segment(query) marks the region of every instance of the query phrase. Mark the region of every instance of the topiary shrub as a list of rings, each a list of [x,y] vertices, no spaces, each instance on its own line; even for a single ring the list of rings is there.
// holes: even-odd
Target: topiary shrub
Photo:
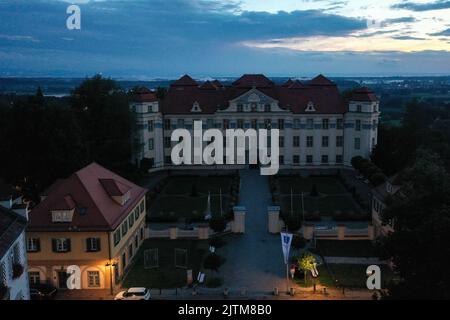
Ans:
[[[223,218],[219,217],[215,217],[209,221],[209,225],[211,229],[215,232],[222,232],[225,230],[227,223],[227,221]]]

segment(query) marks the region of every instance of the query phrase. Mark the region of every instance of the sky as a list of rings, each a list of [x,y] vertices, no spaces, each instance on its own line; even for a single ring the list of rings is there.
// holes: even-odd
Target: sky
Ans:
[[[329,76],[365,76],[450,75],[450,0],[176,0],[0,0],[0,76],[55,77],[84,77],[98,73],[117,78],[136,79],[175,78],[186,73],[198,78],[237,76],[246,73],[263,73],[269,76],[309,77],[322,73]],[[69,30],[65,24],[70,15],[66,11],[71,4],[77,4],[81,11],[81,30]]]

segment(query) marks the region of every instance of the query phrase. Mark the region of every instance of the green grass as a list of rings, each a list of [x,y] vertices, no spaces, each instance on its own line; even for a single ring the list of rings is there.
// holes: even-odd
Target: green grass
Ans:
[[[176,222],[182,219],[187,219],[191,221],[204,221],[204,215],[207,206],[208,192],[211,192],[211,211],[213,216],[220,216],[220,188],[222,191],[222,212],[223,216],[229,215],[230,191],[233,180],[233,176],[176,176],[171,177],[162,191],[150,205],[150,221],[157,222]],[[197,192],[197,196],[193,197],[191,195],[194,185]]]
[[[219,194],[222,188],[222,194],[229,193],[232,182],[232,176],[180,176],[176,177],[171,177],[167,185],[164,190],[164,194],[177,195],[190,194],[194,185],[199,193],[208,194],[209,191],[212,194]]]
[[[373,245],[371,241],[338,241],[319,240],[317,243],[317,247],[323,256],[348,257],[378,257],[379,253],[378,249]]]
[[[341,221],[351,220],[354,221],[364,221],[369,219],[368,214],[356,204],[352,196],[336,177],[314,177],[284,176],[277,178],[278,189],[280,192],[279,200],[283,216],[286,217],[292,213],[302,219],[303,214],[300,193],[304,191],[304,196],[303,200],[306,219],[310,220],[329,216]],[[315,184],[320,197],[311,197],[310,192]],[[291,210],[291,189],[293,190],[292,205]]]
[[[133,265],[127,274],[122,285],[125,287],[143,286],[149,288],[155,288],[160,289],[182,287],[186,285],[187,275],[187,270],[192,268],[194,279],[201,267],[203,257],[206,252],[208,245],[207,241],[181,240],[146,240],[141,247]],[[144,250],[150,248],[158,248],[159,254],[159,267],[154,269],[144,269]],[[176,268],[174,264],[174,252],[175,248],[187,249],[188,255],[188,268]]]

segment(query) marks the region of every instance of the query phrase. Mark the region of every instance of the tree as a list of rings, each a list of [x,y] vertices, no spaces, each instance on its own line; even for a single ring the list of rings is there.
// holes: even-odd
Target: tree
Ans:
[[[304,252],[300,258],[298,260],[298,265],[300,269],[304,272],[304,278],[305,284],[306,286],[307,276],[307,272],[313,270],[315,266],[316,262],[315,256],[308,252]]]
[[[444,167],[441,159],[437,154],[425,149],[419,149],[412,166],[408,167],[402,174],[402,184],[401,195],[393,197],[391,204],[382,212],[382,218],[385,223],[394,222],[395,232],[382,242],[386,258],[391,258],[400,277],[400,282],[389,284],[389,298],[408,299],[450,299],[450,277],[447,265],[450,254],[450,178]]]
[[[376,187],[382,184],[386,181],[386,177],[380,172],[375,172],[369,179],[369,180],[372,184],[372,185]]]
[[[214,231],[217,232],[221,232],[225,230],[227,223],[227,221],[223,218],[219,217],[215,217],[209,221],[210,228]]]
[[[357,170],[359,170],[362,163],[364,159],[364,158],[360,156],[356,156],[351,159],[351,165]]]
[[[214,253],[210,253],[205,259],[203,263],[203,267],[206,269],[215,271],[219,271],[218,270],[223,263],[224,261],[224,259],[218,255]]]

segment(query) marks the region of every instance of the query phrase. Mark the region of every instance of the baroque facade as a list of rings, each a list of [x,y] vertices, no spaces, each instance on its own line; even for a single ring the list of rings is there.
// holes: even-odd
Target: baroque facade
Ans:
[[[335,83],[321,75],[307,82],[290,80],[279,86],[263,75],[244,75],[230,85],[224,85],[218,80],[199,83],[187,75],[171,84],[163,99],[158,100],[154,92],[144,88],[135,91],[134,98],[130,106],[136,117],[137,130],[134,139],[135,151],[132,160],[139,165],[145,163],[149,169],[173,167],[170,156],[173,145],[171,138],[171,132],[179,127],[193,131],[193,122],[201,119],[204,129],[255,129],[280,129],[280,168],[310,168],[351,166],[351,159],[356,156],[368,157],[377,143],[377,130],[380,113],[378,99],[369,88],[359,88],[353,91],[349,97],[342,96]]]

